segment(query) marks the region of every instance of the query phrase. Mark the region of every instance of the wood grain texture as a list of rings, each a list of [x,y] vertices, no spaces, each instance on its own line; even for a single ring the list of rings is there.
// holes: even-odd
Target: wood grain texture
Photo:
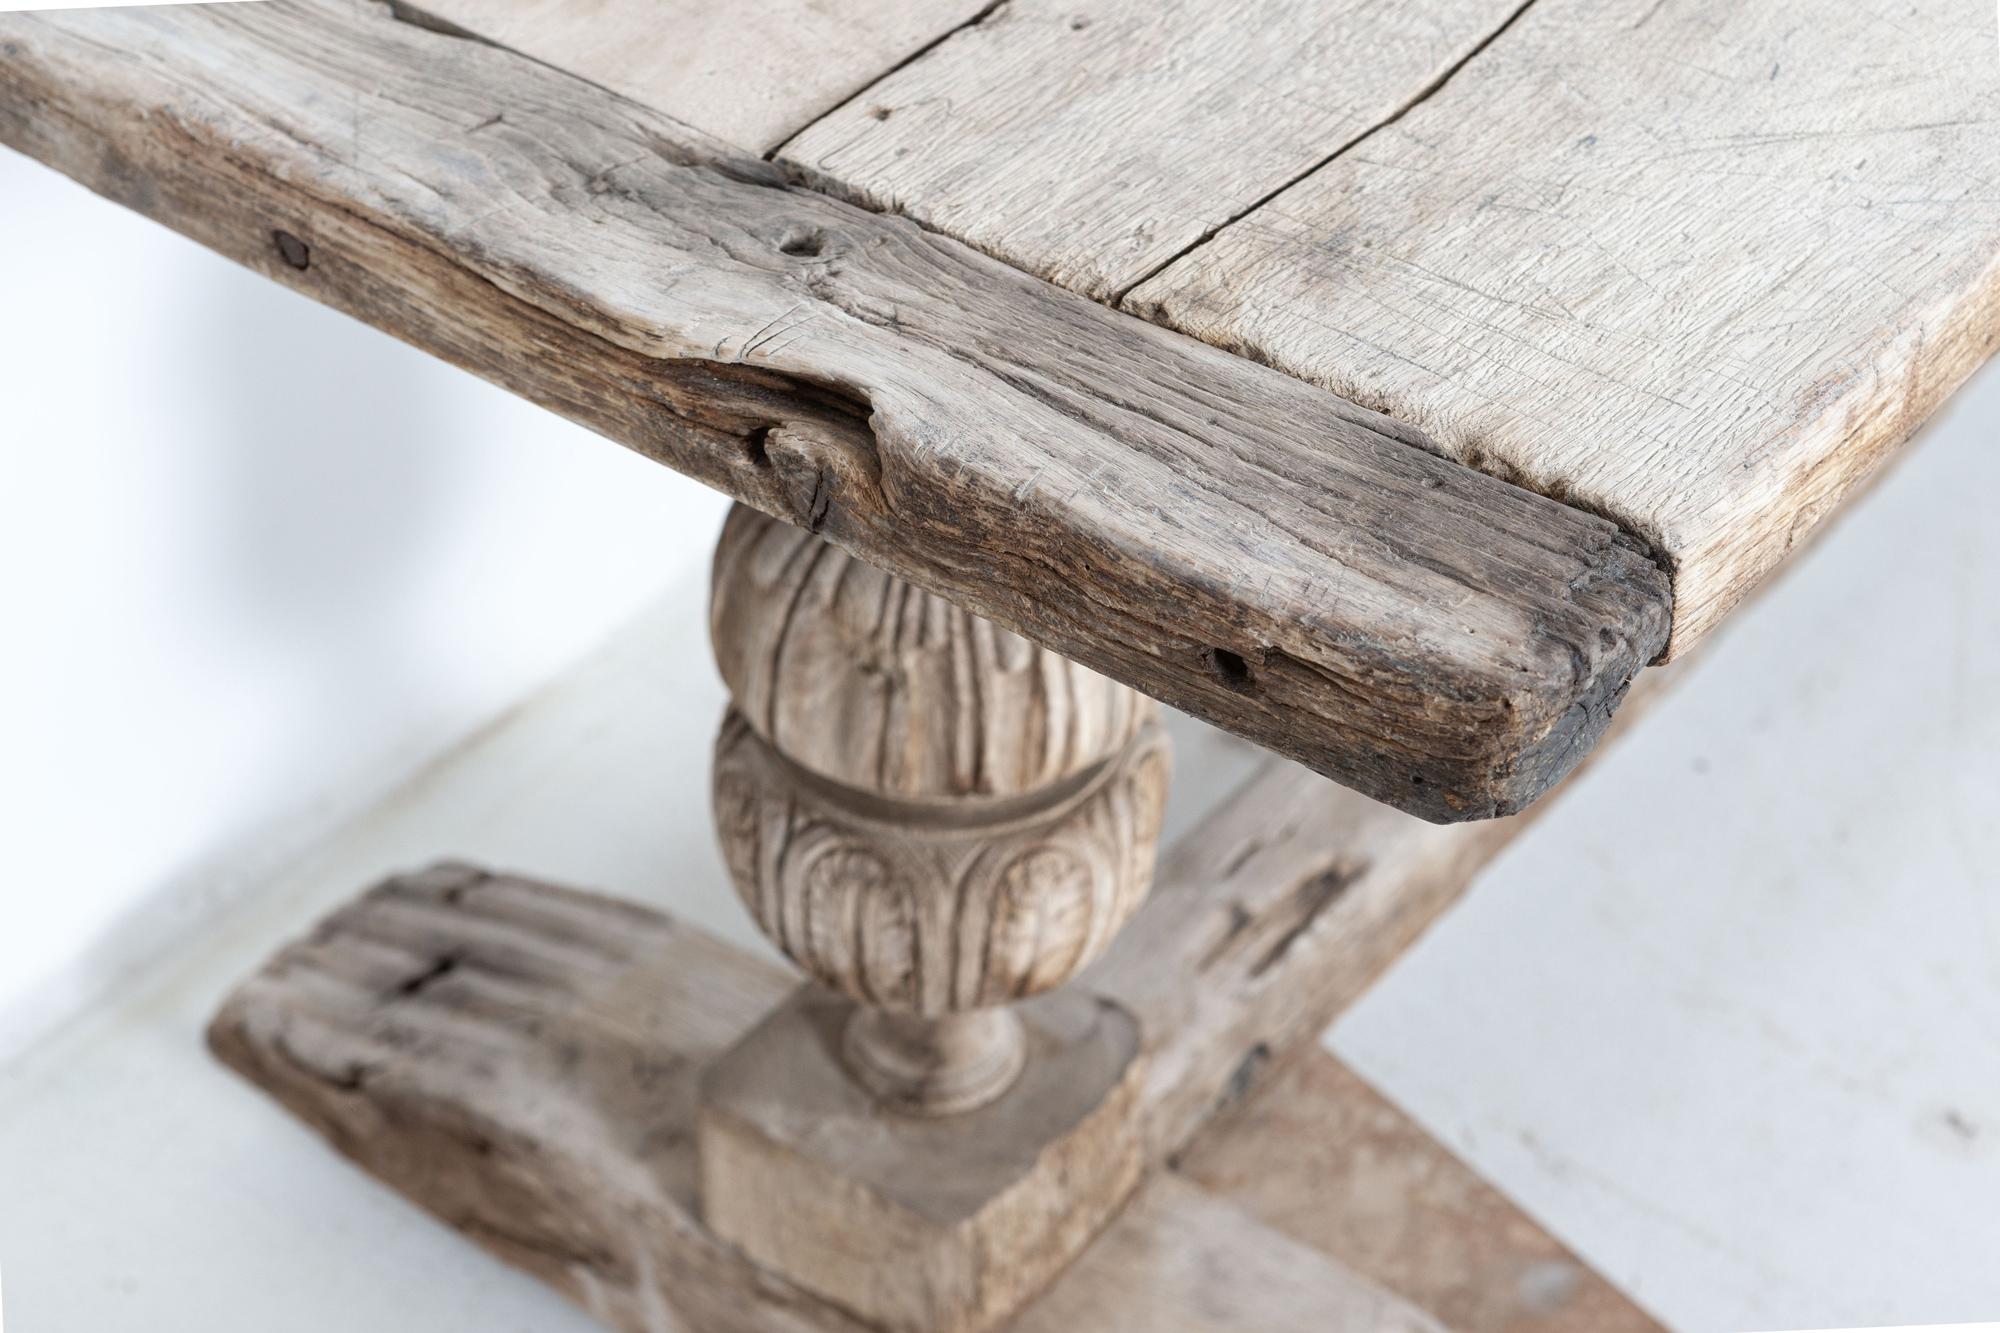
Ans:
[[[978,1333],[997,1328],[1044,1289],[1101,1233],[1140,1183],[1145,1167],[1132,1110],[1139,1081],[1137,1027],[1124,1011],[1072,990],[1024,1004],[1031,1051],[1023,1076],[998,1101],[953,1116],[914,1117],[889,1113],[847,1074],[838,1051],[854,1005],[817,987],[803,988],[711,1066],[704,1075],[698,1123],[702,1221],[767,1270],[825,1298],[887,1333]]]
[[[1877,0],[1838,6],[1698,0],[1540,0],[1431,98],[1135,290],[1127,306],[1419,425],[1466,463],[1612,517],[1655,543],[1675,568],[1675,652],[1699,639],[1982,360],[2000,339],[2000,98],[1990,6]]]
[[[694,1136],[697,1072],[781,1000],[789,984],[776,969],[655,911],[459,865],[391,879],[340,910],[243,986],[219,1013],[208,1034],[218,1056],[324,1134],[342,1152],[503,1259],[550,1283],[620,1333],[861,1333],[863,1324],[773,1276],[712,1236],[697,1220]],[[1090,1328],[1112,1333],[1322,1333],[1436,1333],[1437,1325],[1351,1271],[1168,1176],[1156,1177],[1015,1327],[1034,1333]]]
[[[1138,1186],[1145,1164],[1136,1106],[1143,1068],[1138,1023],[1114,1003],[1062,985],[1107,947],[1149,889],[1166,805],[1170,750],[1153,702],[862,562],[805,531],[738,504],[724,525],[714,561],[710,620],[718,668],[733,698],[717,743],[713,807],[725,864],[760,929],[816,979],[713,1064],[703,1077],[699,1130],[703,1222],[764,1267],[891,1333],[983,1333],[1010,1318],[1088,1245]]]
[[[693,1141],[697,1074],[789,989],[778,970],[643,909],[458,866],[392,881],[341,911],[239,990],[214,1021],[210,1041],[227,1062],[292,1108],[360,1164],[500,1255],[549,1281],[620,1330],[858,1330],[852,1320],[750,1264],[697,1222]],[[1137,1091],[1146,1160],[1172,1159],[1220,1111],[1259,1091],[1274,1060],[1312,1037],[1462,891],[1474,870],[1525,823],[1518,819],[1451,828],[1431,826],[1275,762],[1169,854],[1155,895],[1089,980],[1142,1020],[1148,1069]],[[1054,1310],[1103,1308],[1089,1289],[1065,1294],[1063,1283],[1109,1284],[1133,1310],[1132,1330],[1169,1328],[1162,1306],[1217,1330],[1256,1304],[1256,1289],[1272,1277],[1255,1255],[1293,1252],[1250,1222],[1237,1230],[1246,1254],[1216,1253],[1221,1231],[1191,1251],[1122,1232],[1134,1206],[1101,1242],[1145,1266],[1109,1277],[1090,1253],[1046,1297]],[[1312,1269],[1287,1259],[1284,1270],[1337,1304],[1363,1299],[1347,1267]],[[1178,1254],[1211,1273],[1215,1299],[1181,1306],[1186,1290],[1157,1268]],[[1648,674],[1639,703],[1684,671],[1681,665]]]
[[[716,830],[733,883],[762,931],[817,981],[859,1003],[843,1041],[850,1071],[901,1108],[954,1115],[998,1097],[1020,1072],[1021,1026],[1003,1007],[1060,986],[1102,953],[1150,888],[1171,770],[1170,748],[1153,702],[852,557],[803,530],[738,504],[725,523],[714,560],[710,620],[718,669],[733,698],[717,741],[712,790]]]
[[[1083,781],[1011,801],[911,808],[810,778],[780,756],[732,710],[717,741],[715,787],[717,829],[732,879],[759,927],[799,966],[824,984],[872,1006],[931,1017],[1008,1002],[1060,986],[1108,947],[1150,887],[1171,765],[1163,730],[1155,723]]]
[[[989,0],[761,0],[754,4],[723,5],[693,0],[415,0],[409,8],[601,85],[753,153],[763,153],[927,44],[980,13]]]
[[[395,22],[378,5],[276,0],[266,4],[75,11],[0,18],[0,139],[230,256],[555,409],[1112,677],[1433,820],[1471,819],[1524,807],[1575,764],[1666,633],[1665,578],[1640,545],[1610,524],[1431,455],[1424,437],[1303,383],[1057,289],[908,223],[773,183],[768,172],[656,114],[508,51]]]
[[[859,1333],[854,1321],[757,1271],[694,1220],[694,1073],[779,1002],[789,986],[781,972],[684,926],[610,900],[450,867],[375,889],[277,959],[231,998],[210,1031],[217,1052],[381,1179],[629,1333],[682,1329]],[[1287,1061],[1466,888],[1467,881],[1527,820],[1435,829],[1273,764],[1169,852],[1154,898],[1098,972],[1156,1035],[1148,1040],[1148,1157],[1176,1162],[1279,1230],[1225,1207],[1186,1229],[1156,1220],[1154,1202],[1186,1191],[1173,1172],[1154,1173],[1135,1202],[1016,1326],[1037,1333],[1078,1329],[1240,1328],[1239,1311],[1262,1311],[1252,1328],[1352,1328],[1318,1312],[1363,1299],[1375,1281],[1424,1308],[1533,1329],[1644,1329],[1595,1276],[1533,1266],[1565,1251],[1471,1181],[1462,1166],[1344,1073],[1303,1076],[1323,1054]],[[1371,1141],[1375,1205],[1455,1231],[1396,1225],[1355,1233],[1355,1219],[1327,1215]],[[1610,739],[1696,666],[1692,658],[1647,673]],[[1443,1241],[1497,1257],[1493,1269],[1469,1274],[1438,1258]],[[1361,1117],[1368,1139],[1321,1144],[1324,1116]],[[1211,1002],[1185,1005],[1187,959],[1210,975]],[[577,1202],[577,1190],[635,1201],[623,1215]],[[519,1113],[525,1138],[491,1122],[495,1106]],[[1497,1243],[1473,1229],[1493,1209],[1506,1231]],[[497,993],[483,969],[536,984]],[[1276,1311],[1258,1302],[1264,1289],[1290,1294]],[[1235,1134],[1270,1134],[1269,1143],[1231,1146]],[[634,1141],[648,1145],[639,1170],[628,1164]],[[1341,884],[1343,857],[1367,867]],[[515,1094],[557,1082],[562,1096]],[[1289,1177],[1263,1179],[1252,1159]],[[1293,1291],[1312,1273],[1316,1297]],[[1129,1310],[1129,1325],[1094,1315]],[[575,1141],[544,1142],[582,1125]]]
[[[718,543],[711,584],[710,634],[719,672],[739,713],[788,760],[838,784],[892,799],[923,802],[1020,796],[1077,778],[1118,755],[1159,712],[1145,697],[837,549],[805,530],[739,504],[731,510]]]
[[[549,1283],[622,1333],[863,1333],[863,1325],[763,1273],[698,1223],[694,1137],[699,1071],[794,987],[781,970],[659,914],[604,898],[447,864],[385,882],[329,918],[234,993],[208,1029],[214,1053],[324,1135],[340,1151],[506,1261]]]
[[[1259,1084],[1274,1055],[1319,1032],[1456,900],[1479,867],[1510,840],[1522,818],[1440,829],[1272,759],[1206,820],[1166,851],[1149,902],[1079,984],[1113,997],[1137,1015],[1148,1042],[1147,1132],[1154,1155],[1171,1158],[1215,1114]]]
[[[1315,1251],[1257,1223],[1252,1217],[1169,1174],[1154,1178],[1071,1271],[1013,1324],[1016,1333],[1081,1333],[1108,1330],[1159,1333],[1446,1333],[1446,1327],[1406,1302]]]
[[[1510,16],[1522,0],[1260,0],[1228,4],[1206,0],[1011,0],[807,128],[783,147],[778,160],[814,184],[881,210],[904,213],[1055,282],[1097,298],[1110,300],[1409,104]]]
[[[1215,1115],[1258,1087],[1278,1056],[1320,1033],[1460,898],[1479,870],[1540,812],[1472,825],[1437,827],[1328,783],[1281,761],[1270,760],[1201,823],[1180,837],[1163,855],[1152,896],[1101,961],[1078,982],[1116,1000],[1137,1016],[1148,1043],[1149,1069],[1142,1105],[1153,1155],[1172,1160]],[[1685,674],[1686,661],[1647,672],[1618,723],[1624,729]]]
[[[1336,1058],[1312,1043],[1283,1063],[1262,1092],[1208,1128],[1181,1159],[1181,1172],[1211,1193],[1427,1311],[1455,1333],[1659,1333],[1660,1326]]]

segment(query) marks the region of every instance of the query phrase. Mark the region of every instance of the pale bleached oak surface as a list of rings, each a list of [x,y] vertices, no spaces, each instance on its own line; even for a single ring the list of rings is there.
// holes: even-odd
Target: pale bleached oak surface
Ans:
[[[1267,1225],[1422,1307],[1455,1333],[1662,1333],[1662,1326],[1440,1145],[1387,1098],[1317,1045],[1289,1060],[1247,1104],[1211,1127],[1179,1161],[1187,1177]]]
[[[779,160],[815,183],[884,210],[905,213],[1043,276],[1103,300],[1115,297],[1415,99],[1505,20],[1521,0],[1349,0],[1224,4],[1209,0],[1013,0],[817,122],[783,147]]]
[[[836,106],[890,67],[979,13],[990,0],[758,0],[754,3],[726,4],[692,0],[419,0],[407,8],[460,27],[560,68],[572,70],[741,148],[760,153]]]
[[[782,146],[779,162],[820,188],[920,220],[1037,274],[1293,373],[1423,429],[1456,459],[1615,520],[1653,545],[1675,572],[1674,652],[1702,636],[1990,352],[2000,334],[2000,67],[1992,6],[1972,0],[1811,3],[1791,0],[1450,0],[1446,3],[1297,0],[1007,0],[806,128]]]
[[[376,27],[360,47],[247,19],[188,21],[141,63],[108,58],[118,41],[9,48],[0,135],[180,228],[706,479],[1055,649],[1404,808],[1459,819],[1520,808],[1592,744],[1667,613],[1653,557],[1671,573],[1673,648],[1695,642],[1992,349],[2000,328],[2000,134],[1990,12],[1977,5],[1729,6],[1718,0],[1531,0],[1523,9],[1366,7],[1079,4],[1068,12],[1012,0],[904,56],[787,147],[784,164],[826,189],[909,214],[1009,257],[1011,269],[909,224],[779,184],[775,169],[589,85],[617,79],[609,64],[563,73],[498,49],[474,56]],[[1243,355],[1228,358],[1063,293],[1036,273],[1109,297],[1131,310]],[[1540,509],[1477,484],[1476,468],[1564,503]],[[1431,474],[1426,449],[1471,465]],[[301,249],[270,248],[288,219]]]
[[[2000,65],[1990,3],[1877,0],[1846,4],[1721,0],[1540,0],[1431,99],[1135,291],[1127,304],[1151,317],[1256,357],[1418,426],[1469,464],[1614,518],[1656,545],[1675,565],[1675,651],[1712,626],[1994,349],[2000,330]]]

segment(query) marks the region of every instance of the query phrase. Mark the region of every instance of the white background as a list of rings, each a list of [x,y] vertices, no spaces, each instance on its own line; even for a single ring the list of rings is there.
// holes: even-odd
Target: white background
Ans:
[[[577,656],[692,562],[703,561],[722,503],[709,491],[209,254],[13,153],[0,149],[0,708],[0,799],[6,878],[0,897],[0,1055],[87,990],[145,956],[154,937],[213,908]]]
[[[225,264],[11,156],[0,156],[0,578],[6,638],[0,657],[0,1029],[18,1044],[95,994],[88,1011],[0,1069],[0,1257],[18,1330],[584,1330],[583,1317],[374,1187],[202,1055],[198,1029],[223,990],[283,940],[380,871],[452,852],[648,898],[747,943],[707,834],[703,782],[719,693],[701,645],[701,574],[720,504],[705,492]],[[2000,702],[2000,541],[1989,514],[2000,485],[2000,375],[1989,370],[1854,516],[1718,639],[1691,678],[1493,867],[1478,889],[1330,1034],[1332,1047],[1674,1328],[1708,1330],[1935,1322],[2000,1316]],[[1185,731],[1182,799],[1227,771],[1232,751]],[[532,685],[581,656],[559,685],[525,699]],[[497,716],[475,741],[422,765]]]

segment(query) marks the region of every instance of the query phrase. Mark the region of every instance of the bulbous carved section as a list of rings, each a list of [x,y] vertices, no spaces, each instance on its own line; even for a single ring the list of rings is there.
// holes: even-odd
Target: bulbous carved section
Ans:
[[[842,1042],[849,1073],[884,1104],[925,1114],[954,1114],[997,1098],[1023,1068],[1023,1024],[1005,1005],[1061,985],[1101,954],[1149,889],[1168,782],[1169,750],[1152,701],[844,554],[815,536],[738,505],[730,515],[716,553],[711,618],[716,661],[734,699],[717,743],[714,776],[715,821],[734,883],[761,928],[802,970],[858,1003]]]
[[[714,777],[717,823],[727,863],[744,902],[764,930],[794,962],[821,982],[869,1006],[933,1018],[1017,1000],[1061,985],[1104,951],[1149,888],[1170,768],[1164,735],[1149,704],[1135,736],[1101,764],[1041,791],[1012,799],[916,805],[856,790],[790,764],[732,708],[718,739]]]
[[[717,549],[711,605],[712,640],[720,673],[749,725],[795,764],[851,787],[909,800],[1018,795],[1058,783],[1098,766],[1125,748],[1151,713],[1143,696],[840,551],[812,534],[738,504],[731,512]]]

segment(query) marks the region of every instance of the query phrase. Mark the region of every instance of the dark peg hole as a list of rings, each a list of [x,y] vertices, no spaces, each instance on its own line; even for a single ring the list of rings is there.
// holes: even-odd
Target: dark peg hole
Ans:
[[[815,257],[822,253],[825,238],[822,233],[814,229],[796,228],[788,231],[781,240],[779,246],[780,253],[795,257]]]
[[[886,106],[876,106],[868,113],[873,120],[880,122],[887,121],[893,115],[893,109]]]
[[[1080,32],[1086,30],[1090,25],[1090,20],[1085,17],[1075,17],[1070,20],[1069,26],[1070,30]]]
[[[746,456],[753,465],[759,468],[767,468],[771,466],[771,460],[768,448],[768,441],[774,427],[764,426],[755,429],[746,438]]]
[[[308,246],[298,237],[284,230],[274,230],[272,234],[273,240],[280,256],[287,265],[296,270],[303,271],[310,266],[310,251]]]
[[[1249,688],[1251,681],[1250,667],[1242,656],[1230,650],[1212,647],[1208,651],[1209,666],[1222,683],[1232,689],[1241,691]]]

